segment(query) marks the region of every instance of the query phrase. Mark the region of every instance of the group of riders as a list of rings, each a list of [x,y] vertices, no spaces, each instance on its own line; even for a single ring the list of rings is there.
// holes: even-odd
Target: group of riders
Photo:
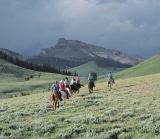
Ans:
[[[51,88],[52,88],[52,92],[54,92],[58,94],[61,101],[62,101],[61,92],[62,91],[66,92],[67,95],[68,93],[67,98],[68,100],[70,96],[71,97],[72,95],[70,86],[73,85],[80,84],[80,78],[78,77],[75,79],[73,76],[70,82],[68,79],[68,77],[65,77],[67,78],[61,80],[60,82],[56,81],[54,83]],[[93,84],[93,87],[95,87],[94,78],[91,74],[89,74],[88,79],[88,84],[91,83]],[[112,80],[113,82],[114,83],[115,83],[111,72],[108,74],[108,80]]]
[[[70,82],[68,79],[68,77],[66,77],[66,78],[61,80],[60,82],[56,81],[54,83],[51,88],[52,88],[52,92],[54,92],[58,94],[61,101],[62,101],[61,95],[61,91],[64,91],[67,95],[67,99],[70,99],[68,98],[72,96],[72,95],[70,86],[73,85],[80,84],[80,79],[78,76],[76,79],[73,77]]]

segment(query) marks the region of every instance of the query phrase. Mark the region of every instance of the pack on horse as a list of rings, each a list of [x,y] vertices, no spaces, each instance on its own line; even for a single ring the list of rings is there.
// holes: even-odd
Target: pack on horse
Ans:
[[[115,84],[114,80],[113,79],[109,79],[107,80],[108,88],[110,88],[111,89],[113,84]]]
[[[84,85],[83,85],[79,83],[77,83],[70,85],[70,87],[71,91],[75,93],[78,92],[79,94],[79,89],[83,86],[84,88]]]
[[[93,93],[94,82],[88,82],[88,85],[89,93]]]
[[[55,111],[58,104],[58,108],[61,102],[61,99],[60,92],[54,91],[52,93],[51,91],[50,100],[52,102],[53,106],[53,111],[54,109]]]

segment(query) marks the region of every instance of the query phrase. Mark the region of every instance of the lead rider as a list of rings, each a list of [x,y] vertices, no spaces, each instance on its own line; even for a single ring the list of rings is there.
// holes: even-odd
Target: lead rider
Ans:
[[[109,72],[108,77],[108,79],[112,79],[114,84],[115,84],[114,79],[111,72]]]

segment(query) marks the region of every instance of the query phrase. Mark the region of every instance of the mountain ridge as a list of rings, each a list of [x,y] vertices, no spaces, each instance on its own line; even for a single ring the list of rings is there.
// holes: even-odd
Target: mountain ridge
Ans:
[[[116,68],[127,68],[135,65],[143,61],[143,60],[140,56],[136,56],[133,58],[129,57],[127,54],[120,51],[115,50],[111,49],[107,49],[103,47],[89,44],[82,42],[78,40],[67,40],[64,38],[59,38],[57,43],[55,46],[48,48],[42,48],[40,53],[36,55],[32,56],[23,56],[18,53],[16,53],[6,49],[0,48],[0,51],[3,51],[12,56],[15,58],[17,57],[22,60],[26,60],[34,64],[41,65],[47,62],[51,64],[51,66],[58,68],[67,69],[76,67],[86,63],[90,61],[95,61],[97,65],[97,66],[105,68],[113,67]]]
[[[81,53],[81,57],[79,57],[79,59],[88,58],[92,58],[99,57],[108,59],[112,59],[119,62],[123,64],[128,64],[133,66],[134,65],[139,63],[143,61],[143,60],[140,56],[136,56],[133,58],[129,57],[126,53],[122,53],[121,51],[111,49],[107,49],[103,47],[89,44],[81,42],[82,41],[74,40],[65,40],[65,38],[59,38],[57,44],[53,47],[47,48],[43,48],[39,54],[36,56],[41,56],[60,57],[60,54],[68,53],[69,51],[73,51],[73,53],[77,53],[77,52]],[[71,55],[65,55],[65,58],[68,59],[72,60],[73,59]]]

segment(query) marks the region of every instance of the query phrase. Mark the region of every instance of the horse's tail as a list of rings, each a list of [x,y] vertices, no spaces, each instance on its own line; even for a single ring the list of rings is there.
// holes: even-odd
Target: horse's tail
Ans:
[[[93,88],[94,84],[94,82],[88,82],[88,88]]]
[[[90,82],[88,82],[88,88],[90,88]]]
[[[50,101],[52,101],[50,102],[55,101],[56,97],[54,92],[52,92],[50,96]]]

